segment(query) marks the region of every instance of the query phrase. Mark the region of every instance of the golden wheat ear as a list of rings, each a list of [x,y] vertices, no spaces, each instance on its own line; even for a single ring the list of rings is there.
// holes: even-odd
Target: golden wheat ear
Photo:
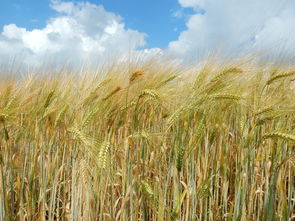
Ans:
[[[135,80],[144,75],[144,70],[139,70],[134,72],[133,72],[130,77],[129,80],[129,84],[132,84]]]

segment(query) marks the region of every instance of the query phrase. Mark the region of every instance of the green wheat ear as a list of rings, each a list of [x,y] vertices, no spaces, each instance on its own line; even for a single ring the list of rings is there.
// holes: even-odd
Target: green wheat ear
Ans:
[[[52,102],[55,91],[53,89],[48,95],[44,104],[44,108],[47,108],[51,103]]]
[[[149,198],[153,198],[154,194],[154,192],[150,185],[145,181],[143,179],[141,182],[141,187],[144,194]]]
[[[110,143],[107,141],[105,141],[101,144],[98,156],[98,166],[99,168],[104,169],[106,168],[107,160],[107,155],[109,151],[110,147]]]
[[[153,209],[157,209],[159,206],[159,202],[158,200],[155,192],[148,182],[144,180],[141,180],[140,183],[141,190],[143,194],[146,198],[148,202]]]
[[[214,94],[209,96],[210,98],[217,99],[225,99],[234,100],[238,100],[242,99],[242,97],[238,95],[223,93],[217,93],[219,94]]]
[[[185,149],[183,147],[179,147],[177,150],[176,169],[177,167],[178,172],[181,172],[183,164],[184,155],[185,153]]]
[[[270,132],[272,133],[267,133],[263,135],[263,137],[264,139],[269,138],[280,138],[285,140],[294,141],[295,141],[295,135],[288,134],[280,132]]]

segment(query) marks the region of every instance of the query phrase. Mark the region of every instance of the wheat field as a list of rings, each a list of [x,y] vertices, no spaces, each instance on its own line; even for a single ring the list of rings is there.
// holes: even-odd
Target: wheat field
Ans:
[[[54,75],[28,74],[18,78],[1,77],[0,86],[0,221],[21,220],[32,221],[39,220],[90,220],[169,220],[198,221],[241,220],[246,221],[295,220],[295,72],[293,68],[271,65],[259,65],[248,62],[238,62],[219,64],[209,61],[197,66],[188,68],[170,63],[152,61],[141,64],[115,65],[94,72],[86,71],[81,74],[74,74],[64,68]]]

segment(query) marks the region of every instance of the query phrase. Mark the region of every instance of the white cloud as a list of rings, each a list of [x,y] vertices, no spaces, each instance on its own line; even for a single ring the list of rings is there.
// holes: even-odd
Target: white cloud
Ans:
[[[203,7],[205,3],[206,0],[179,0],[179,4],[180,2],[181,6],[186,7],[190,7],[195,8],[200,6]]]
[[[184,16],[184,14],[182,10],[177,10],[172,12],[172,16],[176,18],[183,18]]]
[[[2,62],[7,62],[8,59],[13,58],[24,61],[25,64],[42,64],[48,62],[68,62],[77,63],[85,61],[98,61],[102,59],[119,55],[141,48],[146,44],[145,40],[146,34],[135,30],[126,29],[121,17],[113,13],[107,11],[101,6],[84,2],[75,3],[71,2],[65,2],[58,0],[51,0],[51,8],[58,12],[58,16],[49,19],[45,27],[41,29],[27,30],[14,24],[5,25],[0,36],[0,58]]]
[[[267,50],[275,55],[279,47],[282,51],[288,49],[289,53],[295,54],[295,1],[259,0],[222,0],[178,0],[182,7],[190,7],[195,10],[195,14],[191,16],[186,24],[187,27],[185,31],[181,32],[177,40],[170,42],[167,51],[177,56],[194,57],[198,56],[202,57],[205,55],[219,51],[223,53],[230,53],[234,52],[241,53],[250,50]],[[205,13],[199,14],[201,8]]]
[[[85,2],[76,3],[69,1],[51,0],[51,8],[57,12],[57,16],[48,19],[46,26],[41,29],[27,30],[14,24],[5,25],[0,35],[0,63],[6,63],[11,59],[22,61],[26,64],[62,63],[67,62],[77,64],[88,62],[102,61],[108,59],[123,57],[129,54],[144,57],[163,54],[163,50],[158,48],[144,49],[146,34],[138,31],[126,28],[122,19],[119,15],[107,11],[101,6]],[[288,0],[280,1],[272,0],[178,0],[183,8],[191,8],[196,12],[187,19],[186,30],[181,32],[177,40],[170,42],[168,47],[164,52],[164,56],[183,60],[194,59],[199,55],[201,59],[208,54],[218,52],[229,55],[234,52],[242,54],[251,50],[266,50],[268,55],[275,56],[284,54],[295,56],[295,2]],[[172,15],[184,18],[183,9],[178,10]]]

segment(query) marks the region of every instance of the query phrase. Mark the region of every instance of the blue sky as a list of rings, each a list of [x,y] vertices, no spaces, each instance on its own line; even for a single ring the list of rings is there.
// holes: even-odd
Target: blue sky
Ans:
[[[99,62],[108,59],[142,55],[148,57],[159,55],[185,62],[197,62],[213,54],[221,56],[234,55],[242,56],[250,52],[276,58],[282,55],[291,58],[295,58],[295,0],[164,0],[26,0],[0,0],[0,64],[15,60],[30,65],[41,65],[45,62],[49,61],[61,63],[66,62],[80,63],[87,62]]]
[[[108,11],[113,12],[121,16],[127,28],[134,29],[147,34],[148,36],[146,40],[148,48],[158,47],[162,48],[167,47],[169,42],[177,39],[179,33],[185,29],[185,24],[188,17],[194,11],[190,8],[182,8],[177,0],[126,0],[87,0],[94,4],[101,5]],[[56,16],[56,12],[50,8],[50,0],[0,0],[0,28],[7,24],[16,24],[17,26],[24,27],[30,30],[44,27],[48,18]],[[173,15],[177,12],[180,12],[187,15],[180,18]],[[75,0],[71,2],[80,2]]]

